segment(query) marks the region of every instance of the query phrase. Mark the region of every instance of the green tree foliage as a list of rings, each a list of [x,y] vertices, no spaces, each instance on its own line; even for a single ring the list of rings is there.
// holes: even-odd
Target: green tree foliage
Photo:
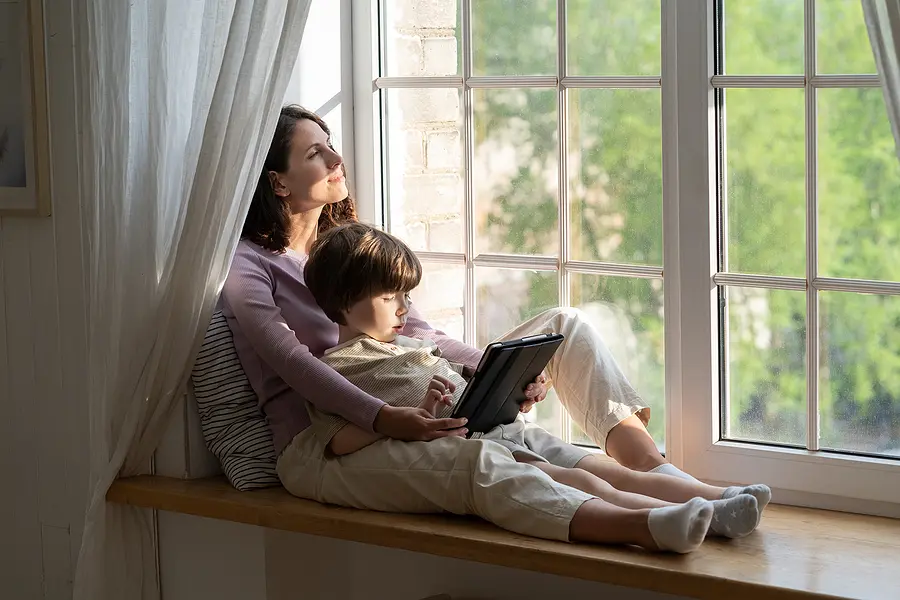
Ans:
[[[568,139],[571,254],[573,259],[647,265],[662,265],[662,164],[659,90],[570,90]],[[728,90],[725,96],[725,198],[727,271],[806,277],[805,123],[803,90]],[[819,273],[835,277],[900,280],[900,170],[881,94],[877,88],[819,90],[817,96]],[[823,446],[867,451],[900,451],[900,298],[824,292],[820,301],[820,397]],[[803,445],[806,433],[805,294],[797,292],[731,288],[723,297],[729,319],[726,335],[729,367],[730,431],[732,436]],[[496,251],[530,254],[555,253],[558,246],[557,150],[559,141],[557,95],[554,90],[502,89],[475,93],[476,153],[483,144],[515,144],[518,155],[516,174],[491,193],[478,233]],[[656,75],[660,68],[660,0],[569,0],[569,73],[575,75]],[[537,75],[556,72],[556,2],[552,0],[478,0],[473,3],[474,75]],[[727,0],[725,15],[725,72],[731,74],[803,74],[803,2],[799,0]],[[573,278],[572,303],[606,302],[625,315],[638,342],[636,385],[654,408],[651,434],[663,439],[663,287],[653,280],[581,276]],[[818,69],[824,73],[872,73],[874,66],[858,1],[821,0],[817,3]],[[535,279],[523,316],[551,302],[545,279]]]

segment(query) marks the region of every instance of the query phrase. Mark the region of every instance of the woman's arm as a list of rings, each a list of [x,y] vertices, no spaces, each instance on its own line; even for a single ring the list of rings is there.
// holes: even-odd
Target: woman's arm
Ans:
[[[358,388],[312,354],[287,324],[273,298],[273,281],[255,253],[244,254],[239,251],[236,255],[223,290],[223,295],[240,327],[256,354],[288,384],[324,412],[336,413],[367,432],[380,434],[397,439],[410,441],[429,440],[450,435],[466,435],[461,429],[466,420],[449,418],[436,419],[420,408],[389,406]],[[311,311],[322,311],[312,301],[306,308]]]
[[[328,447],[333,453],[340,456],[355,452],[373,443],[382,437],[380,434],[368,432],[351,423],[344,426],[330,440]],[[450,406],[453,402],[452,394],[456,387],[451,381],[441,376],[435,376],[431,381],[419,407],[433,416],[437,414],[439,404]]]
[[[238,252],[223,290],[225,299],[240,327],[256,354],[290,386],[323,411],[337,414],[367,431],[372,432],[376,417],[384,405],[382,401],[362,391],[312,354],[307,346],[299,341],[296,334],[287,324],[273,298],[273,284],[267,271],[255,254],[242,254]],[[311,312],[319,307],[309,306]]]
[[[450,337],[442,331],[436,330],[431,327],[413,305],[407,318],[407,322],[402,334],[414,338],[427,338],[433,340],[441,350],[443,356],[452,362],[462,364],[463,368],[462,376],[468,380],[473,376],[484,352]],[[544,400],[547,394],[548,385],[545,377],[542,373],[525,391],[526,399],[521,408],[521,412],[526,413],[530,411],[535,403]]]
[[[440,350],[444,358],[451,362],[460,363],[468,368],[468,373],[473,373],[481,359],[483,352],[480,350],[453,338],[441,331],[433,329],[424,319],[413,304],[408,315],[406,325],[401,333],[408,337],[433,340]]]

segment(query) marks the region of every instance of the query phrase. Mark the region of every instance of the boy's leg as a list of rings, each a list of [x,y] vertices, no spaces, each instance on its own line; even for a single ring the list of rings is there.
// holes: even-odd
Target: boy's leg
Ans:
[[[405,442],[384,438],[356,452],[341,457],[327,457],[319,449],[314,436],[307,436],[302,431],[283,452],[278,461],[278,472],[283,484],[293,494],[326,503],[385,512],[475,514],[512,531],[544,538],[562,540],[568,539],[569,524],[578,508],[592,497],[584,492],[556,484],[548,476],[529,465],[518,464],[505,448],[492,442],[451,437],[425,442]]]
[[[691,552],[700,546],[709,528],[712,516],[712,507],[708,501],[697,498],[686,503],[669,507],[637,510],[618,507],[599,499],[586,502],[580,507],[571,523],[571,536],[572,540],[595,541],[602,543],[619,543],[639,545],[649,550],[666,550],[681,553]],[[601,539],[595,539],[599,531]]]
[[[384,438],[355,453],[337,458],[325,458],[311,437],[300,433],[278,459],[278,473],[286,488],[296,495],[328,503],[374,510],[401,512],[474,514],[517,533],[550,539],[605,543],[639,544],[647,548],[687,552],[699,546],[712,517],[711,505],[701,500],[681,510],[670,508],[636,511],[613,506],[582,491],[556,482],[545,473],[530,465],[516,462],[508,450],[493,442],[450,437],[428,442],[403,442]]]
[[[755,499],[749,496],[711,502],[696,498],[684,503],[674,504],[650,497],[618,490],[598,477],[582,469],[560,467],[544,461],[533,461],[526,455],[516,455],[522,457],[521,462],[528,462],[549,475],[556,481],[594,495],[612,506],[627,510],[627,513],[617,513],[607,507],[606,511],[611,519],[624,519],[627,523],[628,513],[651,509],[648,515],[648,528],[654,540],[664,535],[669,524],[654,523],[652,519],[659,516],[670,518],[680,515],[682,519],[693,510],[711,506],[713,510],[713,518],[706,530],[702,530],[703,537],[710,533],[732,538],[742,537],[753,531],[758,521],[755,511]],[[693,534],[699,536],[701,529],[695,529]],[[614,523],[614,528],[621,525]]]

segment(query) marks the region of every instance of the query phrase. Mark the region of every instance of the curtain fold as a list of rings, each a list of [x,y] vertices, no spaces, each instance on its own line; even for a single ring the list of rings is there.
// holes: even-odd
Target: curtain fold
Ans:
[[[86,0],[75,4],[80,145],[79,159],[88,281],[91,496],[75,578],[76,600],[114,600],[159,598],[152,512],[105,503],[105,494],[116,477],[145,473],[172,411],[182,399],[189,372],[230,263],[299,48],[311,0]]]
[[[865,16],[866,25],[878,70],[881,78],[884,97],[894,137],[896,150],[900,159],[900,0],[861,0]]]

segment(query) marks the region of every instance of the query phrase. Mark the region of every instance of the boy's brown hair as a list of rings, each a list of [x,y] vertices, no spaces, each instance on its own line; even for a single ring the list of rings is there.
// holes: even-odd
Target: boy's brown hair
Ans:
[[[408,293],[419,284],[422,274],[421,263],[410,248],[394,236],[362,223],[350,223],[325,231],[313,244],[304,271],[305,283],[319,305],[330,319],[339,324],[346,324],[342,313],[362,300],[386,293]]]

